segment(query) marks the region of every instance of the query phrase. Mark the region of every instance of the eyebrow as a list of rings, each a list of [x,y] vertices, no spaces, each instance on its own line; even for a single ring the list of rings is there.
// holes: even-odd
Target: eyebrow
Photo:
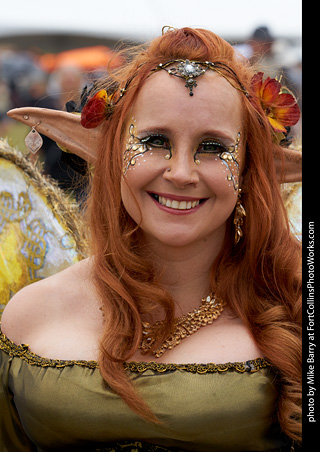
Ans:
[[[169,135],[171,132],[169,128],[163,127],[155,126],[153,127],[149,127],[144,129],[138,130],[137,131],[138,134],[140,135],[144,134],[143,135],[147,136],[148,134],[152,134],[156,133]],[[136,128],[138,129],[138,127]]]
[[[225,141],[230,141],[230,144],[233,144],[236,139],[236,135],[240,131],[238,130],[233,134],[219,130],[213,129],[209,129],[198,134],[200,141],[208,139],[215,139]],[[167,136],[171,135],[172,132],[170,128],[166,127],[155,126],[151,127],[142,128],[141,130],[137,130],[137,135],[141,137],[141,135],[145,137],[152,134],[162,134]]]

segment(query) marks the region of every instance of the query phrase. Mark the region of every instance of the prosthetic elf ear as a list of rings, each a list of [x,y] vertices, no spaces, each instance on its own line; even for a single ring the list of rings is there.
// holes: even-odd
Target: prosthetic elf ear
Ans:
[[[275,163],[278,176],[279,182],[283,183],[302,182],[302,152],[296,149],[292,148],[282,148],[283,155],[281,159],[280,156],[274,156]]]
[[[7,114],[10,117],[31,127],[37,125],[37,131],[55,141],[61,147],[90,163],[95,163],[97,151],[97,144],[101,135],[101,129],[98,127],[90,129],[84,128],[80,122],[81,117],[79,114],[67,113],[69,112],[33,107],[23,107],[10,110]]]

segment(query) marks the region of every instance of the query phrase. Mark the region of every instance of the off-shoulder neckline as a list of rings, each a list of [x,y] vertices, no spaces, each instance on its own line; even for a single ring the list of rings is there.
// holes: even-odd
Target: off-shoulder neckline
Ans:
[[[271,363],[265,358],[260,357],[241,362],[230,362],[217,364],[213,363],[190,363],[186,364],[174,363],[161,363],[153,361],[147,362],[138,362],[134,361],[124,362],[124,369],[137,373],[142,373],[148,370],[159,373],[178,370],[183,370],[188,372],[200,374],[209,373],[224,372],[232,370],[242,373],[247,372],[256,372],[263,368],[272,367]],[[47,368],[62,368],[74,366],[86,367],[92,369],[99,368],[99,361],[91,360],[68,360],[45,358],[30,351],[28,344],[16,344],[3,333],[0,325],[0,349],[12,357],[19,358],[31,365]]]

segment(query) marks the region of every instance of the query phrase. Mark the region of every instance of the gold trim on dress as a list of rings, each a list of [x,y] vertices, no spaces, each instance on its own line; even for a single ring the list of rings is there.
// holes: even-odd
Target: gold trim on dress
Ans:
[[[124,369],[134,373],[142,373],[150,370],[157,373],[173,372],[177,370],[200,374],[234,371],[241,373],[249,372],[252,373],[267,367],[271,367],[271,363],[264,358],[256,358],[258,359],[249,360],[245,362],[239,362],[219,364],[210,363],[206,364],[199,364],[195,363],[187,364],[147,362],[124,362]],[[19,358],[25,361],[29,364],[41,367],[52,367],[61,368],[76,365],[93,369],[99,367],[99,362],[92,360],[88,361],[84,360],[68,360],[52,359],[39,356],[29,350],[29,346],[25,344],[16,345],[0,331],[0,349],[9,355],[13,357]]]

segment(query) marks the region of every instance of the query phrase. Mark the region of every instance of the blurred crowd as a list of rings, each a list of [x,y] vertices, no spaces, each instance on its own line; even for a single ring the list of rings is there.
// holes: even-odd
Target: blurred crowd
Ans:
[[[64,63],[57,67],[45,65],[42,56],[38,51],[29,50],[23,51],[7,47],[0,48],[0,136],[9,138],[12,133],[13,121],[6,117],[6,112],[13,108],[25,106],[34,106],[62,110],[68,100],[78,98],[84,86],[107,73],[102,69],[88,71],[78,65]],[[246,41],[235,45],[238,52],[253,63],[261,70],[272,77],[282,76],[282,81],[295,95],[302,108],[301,93],[301,46],[292,40],[282,38],[277,40],[271,35],[267,27],[259,27],[250,35]],[[61,163],[61,150],[49,139],[43,137],[42,157],[45,171],[58,181],[62,188],[70,188],[74,176],[72,170]],[[300,133],[299,125],[294,133]]]
[[[275,39],[266,26],[261,26],[256,29],[245,43],[235,45],[236,50],[251,62],[256,68],[272,78],[281,79],[281,83],[291,90],[297,99],[301,109],[302,107],[302,51],[301,42],[297,40],[281,38]]]
[[[8,139],[9,143],[23,152],[27,151],[23,141],[29,130],[26,126],[7,117],[6,112],[13,108],[28,106],[61,110],[65,110],[65,103],[71,100],[78,100],[85,85],[89,86],[97,79],[104,75],[104,70],[99,70],[87,72],[80,66],[64,64],[49,70],[44,64],[38,53],[30,50],[22,51],[0,48],[0,136]],[[62,189],[75,192],[74,188],[79,182],[79,174],[68,164],[64,162],[62,152],[55,142],[42,134],[43,144],[38,157],[43,164],[43,171],[56,180]]]

